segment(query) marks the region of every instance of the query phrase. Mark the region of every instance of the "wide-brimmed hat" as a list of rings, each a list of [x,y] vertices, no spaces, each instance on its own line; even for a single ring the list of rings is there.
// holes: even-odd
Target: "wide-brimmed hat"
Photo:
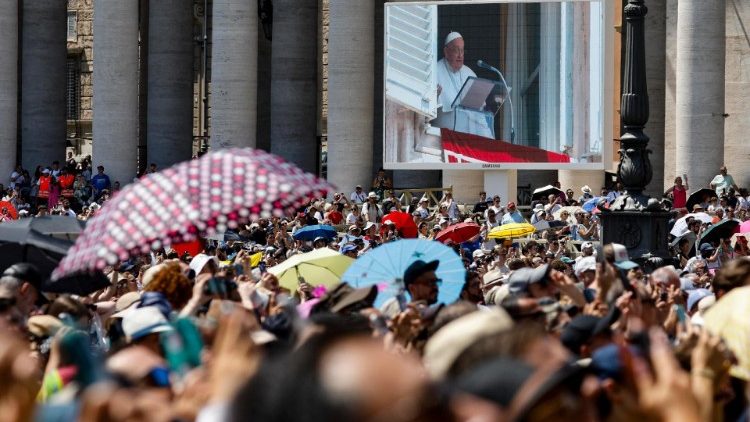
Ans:
[[[581,189],[582,193],[586,193],[587,194],[591,193],[591,189],[588,185],[584,185]]]
[[[149,306],[135,309],[123,317],[122,326],[124,333],[129,341],[135,341],[148,335],[172,330],[171,326],[166,318],[158,308],[153,306]]]
[[[369,192],[368,194],[368,198],[378,198],[378,195],[374,192]]]

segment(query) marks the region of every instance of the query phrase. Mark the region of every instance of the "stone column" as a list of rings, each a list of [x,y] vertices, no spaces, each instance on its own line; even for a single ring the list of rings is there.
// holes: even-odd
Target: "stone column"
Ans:
[[[18,79],[18,0],[7,0],[2,3],[5,4],[4,11],[0,16],[0,57],[6,58],[0,62],[0,180],[7,181],[16,164],[17,134]]]
[[[747,41],[746,34],[747,24],[750,20],[750,2],[731,1],[727,3],[726,44],[727,48],[726,61],[726,73],[725,86],[728,87],[725,100],[726,108],[725,112],[730,115],[725,121],[725,163],[738,186],[748,186],[750,182],[750,166],[746,165],[750,154],[750,143],[746,137],[750,130],[750,108],[747,101],[747,92],[750,92],[750,46]]]
[[[725,1],[679,0],[678,5],[676,83],[676,172],[679,176],[686,172],[692,190],[707,186],[718,171],[724,160],[724,121],[725,93],[724,89],[725,67]]]
[[[66,106],[65,101],[66,79],[66,0],[23,0],[22,5],[21,61],[21,123],[22,159],[24,167],[33,172],[37,165],[49,166],[55,160],[63,161],[65,157],[66,135]]]
[[[123,185],[133,180],[137,172],[138,82],[138,4],[133,1],[111,0],[97,0],[94,4],[94,63],[93,79],[94,85],[93,112],[93,166],[103,165],[112,182],[119,181]]]
[[[373,150],[374,80],[374,6],[372,0],[330,0],[328,119],[328,179],[339,191],[350,192],[358,184],[370,187],[373,175],[371,154]]]
[[[157,164],[158,168],[162,169],[184,160],[189,160],[192,154],[193,43],[192,39],[193,3],[183,0],[158,0],[149,2],[148,71],[147,140],[148,162]]]
[[[652,197],[661,198],[665,188],[664,180],[670,178],[665,173],[667,169],[663,166],[665,155],[665,88],[666,62],[667,58],[666,52],[666,31],[667,9],[666,0],[647,2],[648,12],[645,23],[646,49],[646,72],[649,101],[650,117],[644,129],[650,138],[649,147],[652,151],[651,160],[653,164],[653,178],[646,191]],[[671,187],[671,183],[665,185]]]
[[[213,0],[211,94],[210,100],[211,134],[210,142],[212,148],[249,147],[256,147],[257,109],[257,65],[258,25],[257,0]]]
[[[271,58],[271,125],[270,129],[271,151],[309,172],[315,172],[318,164],[317,129],[317,54],[318,0],[274,0],[272,49]]]

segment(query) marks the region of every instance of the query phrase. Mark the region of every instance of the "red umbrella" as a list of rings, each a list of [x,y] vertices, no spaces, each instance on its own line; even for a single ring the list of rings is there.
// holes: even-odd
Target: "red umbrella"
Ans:
[[[7,214],[11,219],[16,220],[18,217],[17,211],[13,205],[10,202],[6,201],[0,201],[0,212],[2,212],[2,210],[6,210]]]
[[[90,220],[85,229],[53,273],[53,279],[80,272],[89,272],[127,259],[131,256],[174,243],[194,241],[200,235],[211,235],[261,217],[281,216],[293,210],[312,198],[325,195],[333,187],[324,181],[271,154],[249,149],[226,149],[208,154],[199,159],[180,163],[161,172],[151,174],[125,187],[104,205],[97,215]]]
[[[435,240],[444,243],[450,240],[456,243],[461,243],[467,241],[480,233],[481,228],[478,224],[465,222],[467,223],[460,223],[452,225],[441,231],[436,235]]]
[[[391,221],[395,225],[397,230],[399,231],[402,238],[418,238],[418,229],[411,215],[404,212],[396,211],[388,214],[383,217],[382,222],[384,225]]]

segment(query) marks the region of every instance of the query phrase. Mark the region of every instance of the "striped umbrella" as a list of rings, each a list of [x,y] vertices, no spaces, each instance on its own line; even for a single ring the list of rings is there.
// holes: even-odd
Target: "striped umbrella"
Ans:
[[[283,216],[313,198],[324,195],[334,187],[275,156],[262,151],[247,149],[225,149],[207,154],[199,159],[180,163],[161,172],[151,174],[125,187],[104,205],[97,215],[90,220],[72,248],[53,273],[53,279],[80,272],[90,272],[163,246],[197,239],[201,235],[213,235],[260,217]]]

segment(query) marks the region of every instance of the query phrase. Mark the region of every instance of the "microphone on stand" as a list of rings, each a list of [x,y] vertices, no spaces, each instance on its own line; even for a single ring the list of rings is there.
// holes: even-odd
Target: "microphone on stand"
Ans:
[[[514,109],[511,96],[510,90],[501,71],[480,59],[477,62],[477,66],[484,69],[491,71],[497,74],[500,80],[505,88],[507,94],[507,98],[510,105],[511,111],[511,143],[514,143],[515,135],[515,128]]]

